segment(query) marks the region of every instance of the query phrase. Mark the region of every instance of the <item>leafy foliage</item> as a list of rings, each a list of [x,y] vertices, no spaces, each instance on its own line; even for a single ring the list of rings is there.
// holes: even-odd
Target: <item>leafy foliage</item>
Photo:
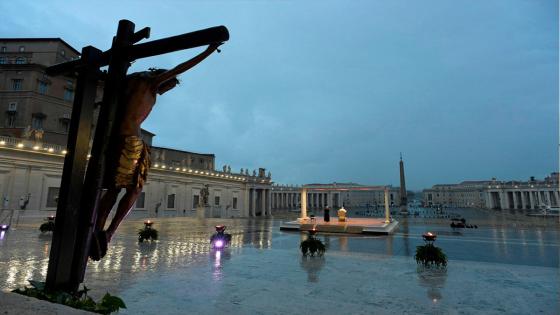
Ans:
[[[45,289],[45,283],[37,281],[29,280],[31,287],[25,287],[22,289],[15,289],[12,292],[39,299],[55,303],[66,305],[71,307],[101,314],[110,314],[114,312],[118,312],[120,308],[126,308],[124,301],[120,298],[106,293],[99,302],[95,302],[87,293],[89,290],[86,286],[74,294],[62,291],[48,292]]]
[[[138,239],[139,242],[143,242],[144,240],[148,241],[149,240],[154,241],[158,239],[158,232],[157,230],[150,227],[146,227],[144,228],[139,230],[138,235],[139,236]]]
[[[324,243],[323,245],[322,241],[313,236],[310,235],[308,238],[300,243],[300,248],[302,252],[303,256],[309,256],[307,255],[314,256],[316,253],[319,257],[323,255],[326,249]]]
[[[49,221],[42,224],[41,224],[40,228],[39,228],[42,233],[49,232],[50,232],[54,231],[55,223],[53,221]]]
[[[447,257],[439,247],[433,246],[433,244],[428,244],[421,246],[417,246],[416,252],[415,259],[418,264],[422,263],[425,266],[431,266],[435,265],[437,267],[445,267],[447,264]]]

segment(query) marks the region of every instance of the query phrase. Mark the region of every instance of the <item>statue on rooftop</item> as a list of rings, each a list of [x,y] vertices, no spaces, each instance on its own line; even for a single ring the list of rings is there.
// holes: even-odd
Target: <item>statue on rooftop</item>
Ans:
[[[141,125],[148,116],[156,102],[157,94],[161,95],[176,87],[179,82],[177,76],[193,67],[217,50],[221,43],[209,44],[206,50],[193,58],[169,70],[161,69],[152,69],[127,75],[122,93],[122,100],[125,113],[122,121],[116,123],[115,127],[120,137],[113,142],[112,151],[107,160],[114,163],[106,168],[105,178],[108,189],[101,198],[95,229],[90,248],[90,257],[94,260],[100,260],[106,253],[108,244],[112,239],[118,227],[130,211],[142,191],[143,186],[146,181],[148,170],[151,164],[149,146],[141,139]],[[105,225],[110,212],[117,200],[119,193],[123,187],[127,191],[118,204],[116,212],[108,228],[105,231]],[[165,158],[162,151],[161,160]]]

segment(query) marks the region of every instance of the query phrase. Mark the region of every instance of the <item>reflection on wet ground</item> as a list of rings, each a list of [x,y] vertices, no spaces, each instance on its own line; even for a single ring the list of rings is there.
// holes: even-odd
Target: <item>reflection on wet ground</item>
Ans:
[[[559,248],[558,221],[530,218],[522,214],[453,209],[448,212],[461,212],[468,221],[478,225],[478,229],[456,229],[450,227],[448,218],[431,217],[431,208],[422,215],[397,218],[401,223],[397,232],[390,236],[319,235],[328,248],[324,258],[302,258],[297,247],[305,234],[279,232],[280,219],[232,219],[156,218],[154,227],[159,230],[160,240],[154,243],[138,243],[136,233],[143,225],[141,219],[129,218],[118,232],[104,260],[89,263],[86,278],[86,286],[94,288],[93,295],[100,295],[107,291],[123,296],[129,305],[130,314],[155,311],[161,314],[181,313],[180,309],[189,308],[194,313],[209,313],[222,310],[238,314],[273,311],[292,313],[310,300],[321,304],[326,314],[334,314],[336,310],[365,314],[374,309],[382,313],[397,310],[432,314],[434,305],[438,305],[437,312],[458,312],[456,303],[470,303],[473,308],[462,308],[466,313],[482,311],[478,307],[487,307],[485,296],[479,294],[478,290],[493,290],[494,298],[512,302],[491,305],[497,313],[516,305],[518,313],[534,313],[512,301],[515,297],[529,294],[542,303],[545,314],[557,307]],[[38,232],[39,223],[24,223],[0,236],[0,286],[6,290],[25,285],[27,279],[43,280],[46,275],[51,235]],[[427,270],[417,267],[413,258],[416,246],[423,244],[421,233],[428,231],[437,232],[437,243],[451,259],[447,270]],[[226,224],[232,236],[230,247],[223,251],[212,250],[208,241],[216,224]],[[165,302],[169,307],[158,310],[149,305],[155,298],[160,306]],[[405,303],[406,299],[424,301],[414,307]],[[333,305],[328,300],[344,297],[346,302]],[[358,291],[369,296],[362,300],[353,298]],[[282,301],[281,294],[291,296],[290,300]],[[263,306],[265,302],[275,305],[272,309]],[[387,286],[399,286],[402,290],[396,291]],[[211,299],[203,303],[204,293]]]

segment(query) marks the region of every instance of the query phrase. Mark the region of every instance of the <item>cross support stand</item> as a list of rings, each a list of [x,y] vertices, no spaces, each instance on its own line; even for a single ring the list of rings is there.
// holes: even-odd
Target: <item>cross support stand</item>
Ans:
[[[47,69],[48,75],[77,74],[76,92],[73,106],[67,147],[56,214],[57,220],[51,246],[46,282],[46,288],[50,291],[60,290],[70,292],[76,292],[83,281],[87,264],[92,232],[95,226],[100,198],[106,188],[104,175],[108,162],[106,158],[114,146],[111,140],[115,138],[117,124],[123,120],[124,108],[119,105],[119,98],[124,87],[126,75],[131,62],[138,59],[226,41],[230,38],[226,27],[220,26],[135,45],[136,42],[149,37],[150,29],[146,28],[134,33],[135,25],[130,21],[121,19],[110,50],[103,52],[91,46],[83,47],[81,59],[52,66]],[[98,120],[95,122],[93,113],[98,80],[104,80],[103,98]],[[87,159],[92,131],[91,125],[95,123],[96,128],[89,163]],[[109,65],[106,76],[102,75],[98,68]]]

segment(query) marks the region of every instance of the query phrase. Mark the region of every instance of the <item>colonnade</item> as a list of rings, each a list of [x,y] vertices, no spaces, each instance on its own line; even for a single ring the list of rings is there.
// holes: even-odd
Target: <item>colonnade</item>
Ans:
[[[560,198],[558,190],[542,190],[535,190],[491,191],[488,192],[487,201],[487,207],[493,209],[537,209],[542,206],[558,207]]]
[[[337,208],[342,206],[341,196],[339,192],[330,192],[308,191],[308,189],[304,189],[307,197],[307,209],[319,210],[325,207]],[[272,209],[299,209],[301,205],[302,190],[292,190],[288,191],[272,191]]]
[[[266,216],[271,215],[272,203],[272,197],[270,189],[254,187],[247,189],[246,193],[246,197],[248,206],[249,215],[250,217],[261,216]]]

